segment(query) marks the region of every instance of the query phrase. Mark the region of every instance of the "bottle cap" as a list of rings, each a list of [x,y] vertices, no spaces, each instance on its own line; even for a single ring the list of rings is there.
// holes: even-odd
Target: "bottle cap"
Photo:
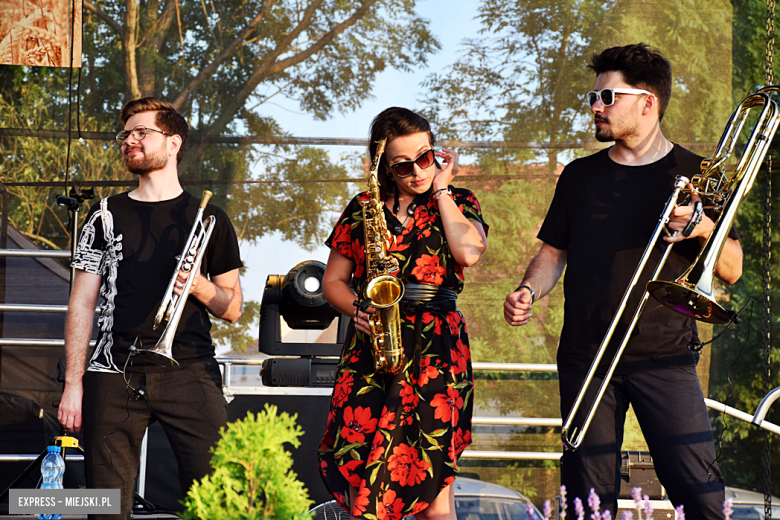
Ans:
[[[60,447],[55,445],[51,445],[53,446],[48,446],[47,451],[49,453],[54,453],[52,452],[60,453]]]

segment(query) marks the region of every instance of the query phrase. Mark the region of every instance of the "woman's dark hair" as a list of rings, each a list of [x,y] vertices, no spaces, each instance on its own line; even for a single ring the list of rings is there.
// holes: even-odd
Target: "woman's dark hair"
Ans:
[[[377,143],[383,138],[387,138],[389,142],[396,138],[427,131],[432,147],[435,142],[435,136],[431,130],[430,125],[426,119],[420,115],[405,108],[397,107],[390,107],[379,114],[373,119],[370,129],[369,153],[372,164],[376,153]],[[385,198],[389,195],[397,195],[397,190],[392,175],[387,166],[388,162],[383,155],[378,170],[378,181],[381,195]]]
[[[613,47],[593,55],[589,67],[598,74],[610,71],[616,71],[621,73],[626,83],[634,87],[650,91],[657,97],[659,104],[659,120],[662,119],[670,100],[672,89],[672,72],[670,63],[657,51],[642,43],[619,47]]]

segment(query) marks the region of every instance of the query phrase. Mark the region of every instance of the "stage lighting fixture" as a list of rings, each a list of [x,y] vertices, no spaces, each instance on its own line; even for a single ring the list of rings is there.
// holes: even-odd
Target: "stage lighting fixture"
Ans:
[[[299,263],[285,275],[268,275],[261,306],[259,350],[273,356],[301,356],[297,358],[273,358],[265,361],[261,373],[265,386],[332,386],[349,319],[342,316],[326,302],[322,293],[322,281],[326,265],[321,262],[310,260]],[[336,343],[283,343],[281,339],[281,316],[291,329],[326,329],[332,322],[334,318],[339,317],[339,326]]]

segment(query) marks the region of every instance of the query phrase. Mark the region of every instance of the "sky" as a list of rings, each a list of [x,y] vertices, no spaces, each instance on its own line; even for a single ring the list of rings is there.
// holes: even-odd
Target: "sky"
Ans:
[[[440,71],[455,61],[458,55],[460,42],[465,38],[474,36],[480,25],[475,19],[478,3],[472,0],[429,0],[418,3],[418,12],[430,22],[430,28],[441,44],[440,52],[430,58],[427,66],[410,72],[386,71],[378,76],[373,92],[374,99],[365,102],[362,107],[353,112],[335,115],[329,120],[324,122],[314,120],[311,115],[301,111],[295,102],[282,102],[267,105],[266,113],[280,122],[285,130],[297,137],[365,138],[368,132],[368,126],[375,115],[388,106],[419,107],[418,99],[422,96],[421,83],[428,74]],[[286,274],[299,262],[312,259],[326,262],[330,250],[323,245],[312,252],[305,251],[293,242],[283,240],[278,234],[264,237],[254,245],[244,243],[241,248],[242,260],[248,267],[242,279],[242,288],[245,300],[261,301],[266,278],[270,274]],[[362,151],[359,147],[326,147],[335,159],[343,152]],[[356,193],[360,185],[351,184]]]

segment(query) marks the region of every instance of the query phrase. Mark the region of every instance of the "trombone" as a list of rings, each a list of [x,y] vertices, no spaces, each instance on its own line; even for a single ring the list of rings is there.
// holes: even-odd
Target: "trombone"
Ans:
[[[155,318],[153,329],[155,331],[164,320],[168,322],[164,331],[154,348],[141,350],[138,352],[162,355],[164,366],[178,366],[178,362],[174,358],[172,352],[173,340],[190,291],[194,276],[189,276],[183,288],[180,296],[173,292],[179,271],[198,273],[207,245],[216,223],[216,218],[212,215],[203,220],[203,212],[212,195],[212,191],[204,190],[197,214],[189,235],[178,261]]]
[[[735,217],[738,206],[747,194],[753,183],[780,121],[777,104],[769,98],[767,92],[780,90],[779,86],[768,86],[745,98],[733,112],[711,159],[702,160],[702,172],[693,177],[693,190],[686,189],[689,180],[679,176],[674,183],[674,190],[667,203],[591,366],[582,387],[562,428],[562,438],[565,449],[573,451],[580,446],[645,305],[650,295],[668,307],[698,320],[719,323],[737,320],[736,313],[724,309],[714,301],[714,269]],[[574,426],[574,420],[615,330],[625,310],[626,305],[661,233],[669,234],[666,224],[680,194],[684,192],[686,199],[689,191],[694,192],[721,212],[714,230],[690,268],[674,282],[656,281],[671,251],[673,243],[667,245],[611,363],[588,413],[580,427]],[[745,149],[731,178],[725,174],[725,163],[733,152],[750,111],[755,107],[763,107]]]

